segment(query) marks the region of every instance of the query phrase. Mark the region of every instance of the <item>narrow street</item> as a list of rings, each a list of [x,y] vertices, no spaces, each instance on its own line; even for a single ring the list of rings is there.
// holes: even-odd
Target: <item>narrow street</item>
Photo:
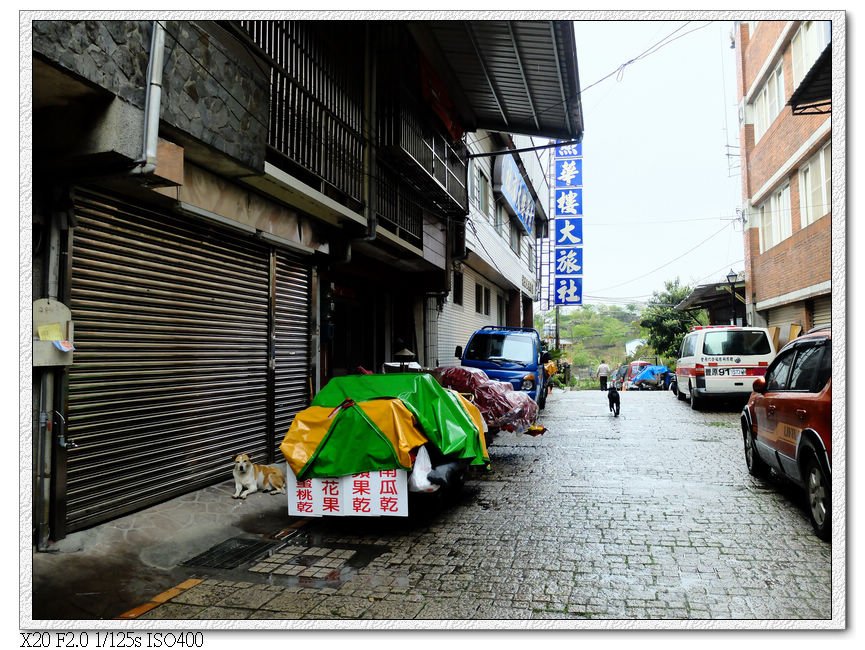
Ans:
[[[444,508],[415,509],[409,519],[315,519],[252,560],[231,570],[196,569],[190,586],[140,616],[144,619],[557,619],[573,621],[599,619],[825,619],[831,616],[831,546],[814,537],[796,492],[773,480],[763,483],[749,477],[742,456],[737,407],[729,406],[696,413],[668,392],[625,392],[620,417],[610,415],[603,392],[555,392],[541,418],[548,432],[539,438],[504,433],[491,445],[492,470],[471,477],[457,503]]]

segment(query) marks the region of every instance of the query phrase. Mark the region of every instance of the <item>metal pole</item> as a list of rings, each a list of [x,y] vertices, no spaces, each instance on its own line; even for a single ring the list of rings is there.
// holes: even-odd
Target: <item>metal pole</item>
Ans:
[[[731,317],[730,324],[735,326],[735,299],[734,294],[735,288],[733,283],[731,281],[730,286],[730,299]]]
[[[555,343],[556,343],[555,347],[556,351],[560,349],[560,343],[559,320],[559,305],[556,305],[555,308]]]

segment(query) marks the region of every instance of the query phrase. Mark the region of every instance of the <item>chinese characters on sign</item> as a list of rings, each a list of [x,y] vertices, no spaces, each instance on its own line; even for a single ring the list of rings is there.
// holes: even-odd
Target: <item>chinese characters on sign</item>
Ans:
[[[552,282],[549,283],[552,293],[550,300],[554,305],[582,305],[583,251],[583,160],[581,142],[556,146],[553,164],[554,179],[553,186],[553,240],[554,254],[551,263]]]
[[[288,510],[290,516],[408,516],[407,487],[407,473],[403,470],[384,470],[367,472],[335,478],[315,478],[297,482],[290,470],[287,476]]]
[[[518,219],[526,233],[530,236],[533,234],[535,214],[535,203],[530,191],[524,180],[516,163],[510,155],[497,156],[495,164],[495,174],[496,186],[506,201],[505,205],[514,216]]]

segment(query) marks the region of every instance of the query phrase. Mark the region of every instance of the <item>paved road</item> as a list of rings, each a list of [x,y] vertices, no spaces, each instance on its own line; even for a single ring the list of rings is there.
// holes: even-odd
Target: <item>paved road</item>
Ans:
[[[774,481],[759,482],[748,475],[742,458],[737,408],[698,412],[664,392],[623,392],[621,417],[611,417],[603,392],[555,392],[541,418],[549,432],[538,438],[503,433],[491,446],[492,470],[472,477],[454,506],[414,513],[409,519],[320,519],[289,533],[288,544],[236,570],[206,571],[139,617],[143,619],[552,619],[576,621],[610,619],[828,619],[832,617],[831,546],[814,537],[795,492]]]

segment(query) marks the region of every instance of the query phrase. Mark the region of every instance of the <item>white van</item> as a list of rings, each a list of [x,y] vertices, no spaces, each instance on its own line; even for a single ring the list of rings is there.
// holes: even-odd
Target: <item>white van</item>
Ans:
[[[745,400],[750,396],[754,379],[765,374],[767,367],[777,353],[767,328],[730,326],[695,326],[684,338],[680,351],[676,369],[676,396],[681,400],[689,399],[692,409],[698,409],[707,400],[713,398],[723,399],[738,398]]]

